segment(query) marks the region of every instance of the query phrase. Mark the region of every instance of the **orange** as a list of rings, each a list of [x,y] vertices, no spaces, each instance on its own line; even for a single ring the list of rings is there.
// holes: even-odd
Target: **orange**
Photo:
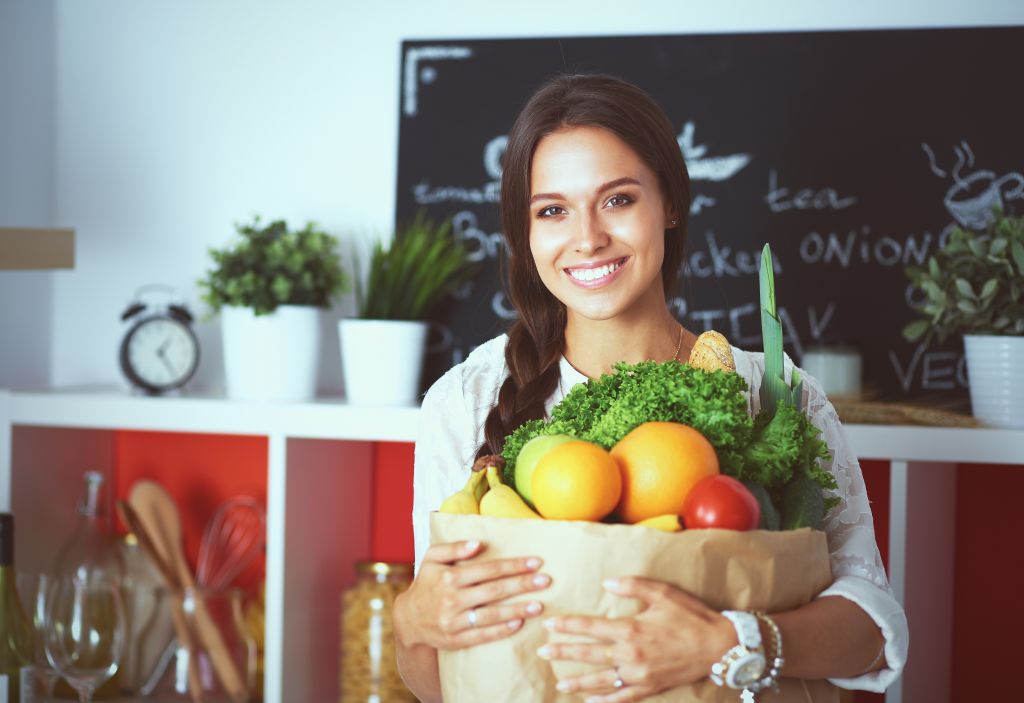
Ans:
[[[580,440],[573,440],[559,445],[546,452],[537,464],[532,477],[532,496],[538,512],[546,519],[599,521],[615,509],[621,494],[621,474],[616,462],[609,453],[599,446]]]
[[[649,422],[638,426],[625,436],[611,450],[611,454],[617,461],[622,473],[622,493],[617,512],[623,521],[631,524],[660,515],[682,513],[684,501],[693,486],[703,478],[720,473],[718,459],[713,446],[700,432],[688,426],[671,422]]]

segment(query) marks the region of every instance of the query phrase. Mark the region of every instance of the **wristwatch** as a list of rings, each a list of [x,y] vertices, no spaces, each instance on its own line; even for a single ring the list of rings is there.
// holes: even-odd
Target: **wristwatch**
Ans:
[[[755,686],[764,675],[767,663],[757,618],[751,613],[740,611],[722,611],[722,615],[729,619],[735,629],[739,643],[726,652],[720,661],[713,665],[710,676],[712,682],[719,686],[724,686],[734,689],[747,689]]]

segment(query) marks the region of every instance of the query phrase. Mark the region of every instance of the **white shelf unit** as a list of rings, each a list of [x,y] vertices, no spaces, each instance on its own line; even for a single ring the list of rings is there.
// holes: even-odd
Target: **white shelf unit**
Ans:
[[[370,553],[372,442],[415,440],[418,410],[355,408],[329,397],[309,403],[277,404],[236,402],[212,394],[152,398],[109,387],[34,391],[0,391],[0,510],[15,509],[19,519],[18,560],[28,569],[41,567],[72,526],[66,507],[73,503],[82,471],[111,466],[113,432],[131,430],[265,436],[268,441],[268,530],[265,698],[268,703],[320,703],[337,699],[340,593],[352,580],[352,562]],[[913,634],[914,653],[900,683],[889,690],[887,701],[948,701],[952,646],[953,520],[957,463],[1024,464],[1024,430],[962,429],[852,425],[846,428],[859,457],[891,461],[889,568],[892,586],[905,605]]]
[[[0,392],[0,510],[14,510],[18,517],[18,566],[29,571],[43,570],[74,525],[72,510],[84,470],[110,470],[115,431],[122,430],[262,436],[267,438],[267,514],[265,700],[269,703],[320,703],[337,700],[341,591],[354,581],[353,563],[371,555],[372,443],[380,441],[414,442],[418,415],[417,408],[387,409],[355,408],[330,398],[308,403],[245,403],[205,394],[155,398],[109,388],[81,388],[62,390]]]

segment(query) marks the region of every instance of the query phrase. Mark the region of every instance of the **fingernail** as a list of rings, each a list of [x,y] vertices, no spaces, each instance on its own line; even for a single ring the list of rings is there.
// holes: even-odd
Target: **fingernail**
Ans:
[[[610,590],[615,591],[620,589],[621,585],[620,581],[617,579],[611,578],[603,581],[603,585],[606,590]]]
[[[543,621],[543,626],[548,629],[551,630],[555,629],[557,625],[557,622],[555,618],[548,618]]]
[[[526,605],[526,610],[528,614],[534,615],[539,614],[542,610],[542,605],[538,602],[531,602]]]
[[[473,551],[477,549],[480,545],[479,540],[470,540],[465,543],[465,547],[467,551]]]
[[[601,703],[601,699],[598,697],[590,697],[586,699],[585,698],[585,703]]]
[[[558,681],[556,685],[556,689],[561,692],[565,693],[569,691],[570,687],[568,682],[564,681]]]
[[[534,585],[538,587],[542,587],[548,585],[550,578],[546,575],[540,574],[535,576],[532,581]]]
[[[531,569],[535,569],[540,567],[542,563],[541,559],[535,557],[527,558],[526,564],[527,568]]]
[[[516,629],[521,626],[523,621],[520,619],[515,619],[507,623],[508,629],[512,630]]]
[[[552,653],[550,645],[542,645],[537,651],[538,656],[545,659],[549,659]]]

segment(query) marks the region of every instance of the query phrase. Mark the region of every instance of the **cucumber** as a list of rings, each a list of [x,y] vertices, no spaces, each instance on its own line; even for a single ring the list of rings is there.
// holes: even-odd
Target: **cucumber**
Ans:
[[[824,498],[821,486],[813,479],[803,471],[799,471],[783,488],[782,511],[782,530],[791,530],[807,527],[820,530],[825,514]]]
[[[780,529],[780,519],[779,514],[768,492],[762,484],[749,480],[743,482],[744,486],[753,494],[759,504],[761,517],[759,529],[776,531]]]

